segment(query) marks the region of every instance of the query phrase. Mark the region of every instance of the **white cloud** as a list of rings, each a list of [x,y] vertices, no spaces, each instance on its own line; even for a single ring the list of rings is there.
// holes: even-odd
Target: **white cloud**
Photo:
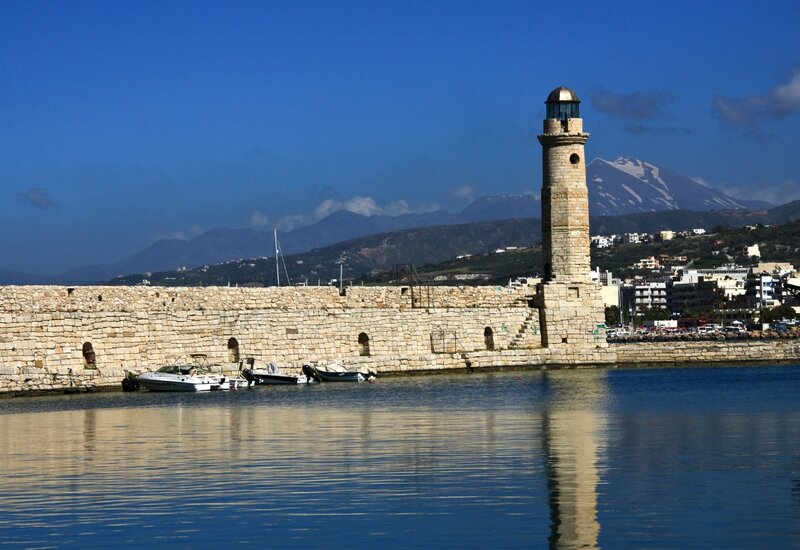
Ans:
[[[317,222],[335,212],[343,210],[366,216],[382,215],[395,216],[412,213],[425,213],[439,210],[439,205],[435,203],[421,203],[413,207],[405,200],[392,201],[383,206],[370,197],[357,196],[343,201],[332,199],[327,199],[318,204],[310,215],[300,214],[290,214],[279,219],[275,225],[283,231],[290,231],[299,227]],[[251,223],[255,223],[255,212],[251,218]]]
[[[340,201],[332,199],[328,199],[319,204],[314,211],[314,217],[318,220],[323,218],[336,211],[343,210],[366,216],[378,215],[383,213],[383,209],[370,197],[363,197],[357,196],[345,201]]]
[[[399,200],[388,203],[383,210],[383,214],[394,216],[410,213],[411,209],[407,201],[403,200]]]
[[[404,214],[415,214],[433,212],[439,210],[439,205],[435,203],[421,203],[414,207],[410,206],[407,201],[403,200],[389,202],[383,209],[383,215],[396,216]]]
[[[277,228],[283,231],[291,231],[299,227],[310,224],[309,223],[307,216],[300,214],[294,214],[285,216],[279,219],[276,224]]]
[[[771,95],[776,101],[776,108],[779,114],[784,114],[796,110],[800,110],[800,70],[795,72],[792,78],[788,83],[776,86],[772,91]]]
[[[474,200],[474,187],[471,185],[465,184],[450,191],[450,195],[454,198],[461,201],[470,202]]]
[[[796,69],[791,78],[787,83],[774,86],[767,95],[755,95],[739,98],[730,98],[722,96],[714,97],[713,109],[729,124],[747,129],[752,137],[766,137],[759,126],[767,117],[778,118],[787,116],[800,110],[800,69]]]
[[[270,225],[269,219],[266,215],[259,211],[254,211],[251,215],[250,219],[250,223],[252,227],[259,228]]]
[[[160,240],[172,239],[185,240],[190,240],[195,237],[196,237],[205,232],[205,230],[198,225],[193,225],[186,229],[156,233],[151,235],[151,240],[154,242]]]
[[[405,200],[399,200],[390,202],[384,206],[380,206],[373,198],[358,196],[344,201],[340,201],[332,199],[327,199],[318,205],[315,209],[313,215],[314,220],[317,221],[337,211],[344,210],[365,216],[382,215],[387,215],[394,216],[411,213],[422,213],[435,211],[439,209],[438,205],[434,203],[422,203],[413,207]]]

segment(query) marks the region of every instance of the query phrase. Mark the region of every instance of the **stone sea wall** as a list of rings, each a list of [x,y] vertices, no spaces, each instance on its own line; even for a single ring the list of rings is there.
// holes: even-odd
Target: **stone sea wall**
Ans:
[[[660,366],[762,364],[793,363],[800,364],[800,339],[764,338],[766,339],[687,341],[661,342],[646,342],[611,344],[609,348],[616,356],[617,364],[623,366]]]
[[[0,394],[13,395],[51,391],[118,388],[127,370],[138,374],[201,352],[223,372],[236,372],[239,359],[254,357],[260,362],[276,361],[288,372],[299,372],[303,363],[332,363],[389,374],[455,369],[518,366],[548,368],[629,365],[799,361],[800,340],[750,340],[746,341],[606,344],[604,331],[597,328],[593,292],[565,287],[563,300],[534,294],[534,290],[497,287],[439,287],[428,290],[408,287],[349,287],[343,295],[332,287],[267,288],[259,289],[229,288],[93,287],[18,286],[0,288]],[[552,318],[551,343],[543,347],[541,322]],[[565,306],[574,302],[574,312]]]
[[[343,295],[333,287],[238,288],[88,287],[23,286],[0,288],[0,392],[31,392],[64,388],[118,386],[126,371],[143,372],[197,353],[207,354],[209,362],[223,364],[228,371],[237,369],[239,359],[252,356],[264,362],[275,361],[290,372],[299,370],[303,363],[337,362],[385,372],[431,369],[462,368],[471,363],[470,355],[489,350],[488,355],[475,360],[485,365],[518,364],[532,360],[526,350],[540,348],[538,310],[529,307],[530,293],[499,287],[434,288],[423,292],[417,287],[349,287]]]

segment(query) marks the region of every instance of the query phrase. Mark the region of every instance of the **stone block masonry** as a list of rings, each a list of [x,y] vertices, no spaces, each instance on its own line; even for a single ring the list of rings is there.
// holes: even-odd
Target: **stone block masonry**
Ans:
[[[251,356],[263,361],[274,361],[293,371],[306,362],[336,362],[387,372],[524,364],[542,360],[537,311],[528,305],[532,297],[519,290],[496,287],[433,287],[425,308],[415,307],[410,287],[349,287],[342,296],[335,287],[233,288],[96,287],[21,286],[0,288],[0,392],[40,391],[73,387],[118,387],[125,371],[142,372],[196,353],[206,353],[210,362],[226,364],[228,371],[238,368],[238,359]],[[440,340],[447,345],[438,350]]]
[[[10,395],[95,388],[118,389],[125,372],[151,370],[192,353],[203,353],[229,373],[238,369],[237,358],[252,356],[262,361],[276,361],[291,372],[298,372],[303,362],[337,362],[360,369],[370,368],[383,375],[431,371],[512,367],[557,368],[627,365],[662,365],[800,362],[800,340],[606,344],[602,331],[593,329],[596,312],[591,284],[545,284],[537,296],[499,287],[433,288],[430,308],[412,307],[412,293],[408,287],[350,287],[342,297],[336,288],[324,287],[247,289],[229,288],[84,287],[0,287],[0,394]],[[555,340],[543,347],[542,339]],[[540,317],[550,324],[542,328]],[[83,353],[87,343],[92,353]]]

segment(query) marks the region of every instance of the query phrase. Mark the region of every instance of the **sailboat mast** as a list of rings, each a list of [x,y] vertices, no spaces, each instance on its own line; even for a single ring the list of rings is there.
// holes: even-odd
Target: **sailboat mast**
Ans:
[[[280,287],[280,281],[279,258],[279,250],[277,236],[277,230],[278,229],[274,228],[275,255],[276,269],[276,274],[277,286]]]

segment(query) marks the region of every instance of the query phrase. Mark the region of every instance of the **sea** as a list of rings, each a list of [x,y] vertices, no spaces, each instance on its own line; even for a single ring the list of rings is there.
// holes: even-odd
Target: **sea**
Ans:
[[[117,392],[0,399],[0,548],[213,548],[246,546],[292,548],[800,548],[800,366],[502,371],[380,378],[375,383],[261,387],[227,392],[196,393]]]

